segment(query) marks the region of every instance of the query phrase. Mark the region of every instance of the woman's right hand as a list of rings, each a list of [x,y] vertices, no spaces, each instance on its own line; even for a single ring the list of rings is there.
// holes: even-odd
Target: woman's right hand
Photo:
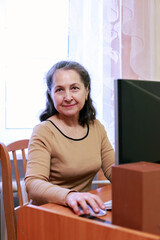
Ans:
[[[105,209],[105,206],[103,202],[98,196],[91,193],[86,192],[80,193],[82,192],[69,192],[66,197],[66,204],[73,209],[74,213],[78,215],[85,214],[89,214],[90,212],[88,207],[87,204],[89,204],[96,214],[97,213],[98,213],[100,209]],[[82,210],[79,209],[79,205],[80,206]]]

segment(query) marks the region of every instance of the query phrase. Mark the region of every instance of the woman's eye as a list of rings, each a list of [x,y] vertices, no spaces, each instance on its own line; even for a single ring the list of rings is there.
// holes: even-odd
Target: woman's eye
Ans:
[[[57,91],[55,92],[61,92],[63,90],[60,88],[55,90]]]
[[[77,90],[79,88],[75,86],[71,88],[74,90]]]

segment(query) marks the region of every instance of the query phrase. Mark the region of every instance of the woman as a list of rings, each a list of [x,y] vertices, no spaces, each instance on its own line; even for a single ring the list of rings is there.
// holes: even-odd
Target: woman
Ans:
[[[40,116],[41,123],[34,128],[30,141],[29,147],[27,169],[25,178],[26,188],[29,193],[30,197],[35,203],[40,204],[47,202],[52,202],[70,206],[77,215],[81,214],[80,206],[85,214],[89,214],[88,203],[97,214],[100,209],[104,209],[105,207],[101,199],[97,196],[88,192],[91,188],[92,181],[99,169],[102,168],[106,177],[111,181],[111,168],[114,163],[114,151],[107,137],[104,127],[96,118],[96,112],[90,96],[90,77],[86,69],[77,62],[67,61],[61,61],[54,65],[47,74],[47,98],[46,109]]]

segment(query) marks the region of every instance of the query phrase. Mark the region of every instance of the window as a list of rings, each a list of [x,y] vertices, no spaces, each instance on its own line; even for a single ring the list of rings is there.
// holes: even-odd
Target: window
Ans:
[[[4,0],[0,2],[0,10],[1,22],[0,29],[1,33],[0,48],[1,53],[0,58],[0,111],[1,115],[0,120],[0,141],[8,143],[17,139],[25,138],[29,138],[33,127],[40,121],[38,119],[40,111],[45,108],[45,94],[46,88],[44,82],[45,73],[55,62],[68,57],[68,0],[26,0]]]

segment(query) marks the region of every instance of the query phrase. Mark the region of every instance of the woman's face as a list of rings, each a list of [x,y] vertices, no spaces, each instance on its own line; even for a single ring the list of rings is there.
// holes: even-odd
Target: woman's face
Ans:
[[[88,86],[86,89],[81,79],[79,74],[74,70],[67,70],[61,69],[56,71],[52,79],[53,83],[51,91],[51,97],[53,101],[55,107],[59,114],[64,115],[68,117],[77,117],[78,120],[80,110],[82,109],[88,96]]]

